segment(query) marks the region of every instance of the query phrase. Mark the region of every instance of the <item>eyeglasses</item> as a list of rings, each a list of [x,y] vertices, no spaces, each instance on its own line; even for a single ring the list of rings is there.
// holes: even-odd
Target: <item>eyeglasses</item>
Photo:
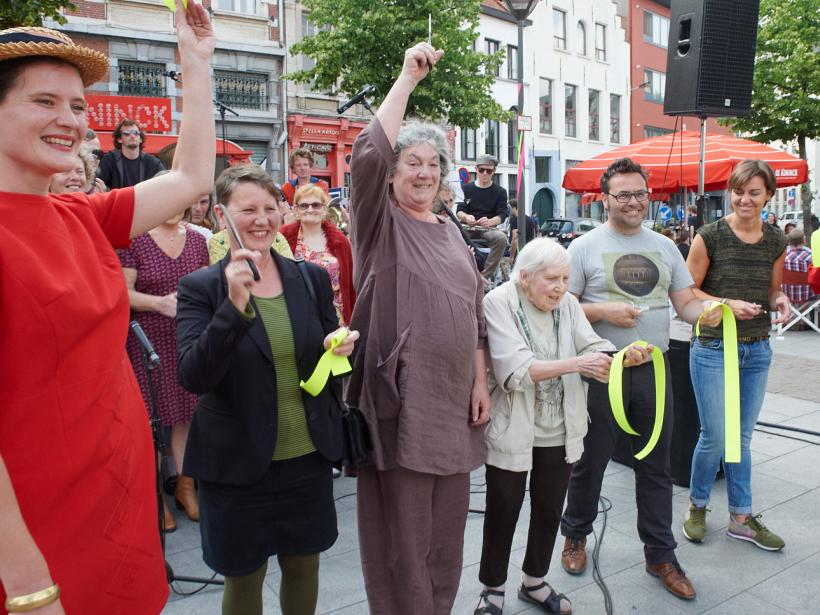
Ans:
[[[129,130],[123,130],[122,129],[121,134],[125,136],[132,136],[139,135],[140,131],[135,129],[131,129]]]
[[[487,168],[477,167],[477,173],[482,174],[493,174],[495,170],[495,169],[491,168]]]
[[[326,204],[319,202],[311,202],[309,203],[305,202],[301,202],[296,204],[297,208],[304,211],[309,209],[316,210],[320,210],[324,208]]]
[[[628,192],[619,192],[618,194],[606,193],[616,199],[617,202],[623,204],[628,204],[632,200],[633,196],[637,202],[645,202],[649,196],[649,192],[645,190],[638,190],[640,191]]]

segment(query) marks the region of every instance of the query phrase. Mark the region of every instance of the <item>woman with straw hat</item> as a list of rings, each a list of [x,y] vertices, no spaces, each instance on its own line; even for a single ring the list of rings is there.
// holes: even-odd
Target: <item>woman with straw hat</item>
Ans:
[[[0,389],[4,392],[0,412],[0,599],[11,613],[32,611],[44,615],[71,613],[134,615],[160,612],[168,595],[157,524],[152,445],[144,405],[124,348],[129,316],[128,299],[115,249],[186,208],[197,196],[209,190],[212,181],[215,140],[211,106],[210,62],[215,38],[204,8],[189,0],[187,10],[176,8],[179,54],[186,79],[184,120],[173,172],[134,187],[101,194],[48,195],[49,177],[72,167],[87,127],[83,88],[108,75],[105,55],[74,44],[68,36],[43,28],[18,28],[0,31],[0,206]]]

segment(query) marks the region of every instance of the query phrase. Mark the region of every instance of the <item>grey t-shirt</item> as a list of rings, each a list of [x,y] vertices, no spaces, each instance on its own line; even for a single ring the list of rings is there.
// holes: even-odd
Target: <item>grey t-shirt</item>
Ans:
[[[637,340],[642,340],[657,346],[664,352],[669,348],[669,292],[685,289],[694,283],[679,251],[671,240],[649,229],[642,228],[639,234],[629,236],[619,234],[604,224],[570,243],[568,251],[571,259],[569,291],[578,296],[581,303],[616,301],[631,303],[644,310],[638,318],[638,325],[633,328],[623,328],[603,320],[591,324],[597,334],[609,340],[620,349]]]

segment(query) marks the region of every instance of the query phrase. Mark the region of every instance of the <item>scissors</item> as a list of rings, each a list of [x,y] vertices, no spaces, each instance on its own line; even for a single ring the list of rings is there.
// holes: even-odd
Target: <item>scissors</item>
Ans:
[[[227,227],[235,240],[240,249],[246,249],[240,237],[233,220],[226,207],[221,204],[217,204],[215,207],[219,208],[223,212]],[[255,264],[250,258],[245,258],[247,263],[252,272],[254,281],[259,281],[261,277]]]

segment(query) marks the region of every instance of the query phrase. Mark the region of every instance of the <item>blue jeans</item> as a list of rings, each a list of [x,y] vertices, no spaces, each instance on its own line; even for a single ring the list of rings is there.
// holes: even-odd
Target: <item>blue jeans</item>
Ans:
[[[690,355],[690,370],[701,426],[700,436],[694,452],[691,471],[690,500],[697,508],[708,505],[711,490],[724,452],[725,440],[725,422],[723,341],[719,339],[696,339],[692,344]],[[740,374],[741,459],[739,463],[723,463],[727,485],[729,512],[739,514],[752,514],[750,442],[764,399],[772,353],[768,339],[749,343],[738,343],[738,362]]]

